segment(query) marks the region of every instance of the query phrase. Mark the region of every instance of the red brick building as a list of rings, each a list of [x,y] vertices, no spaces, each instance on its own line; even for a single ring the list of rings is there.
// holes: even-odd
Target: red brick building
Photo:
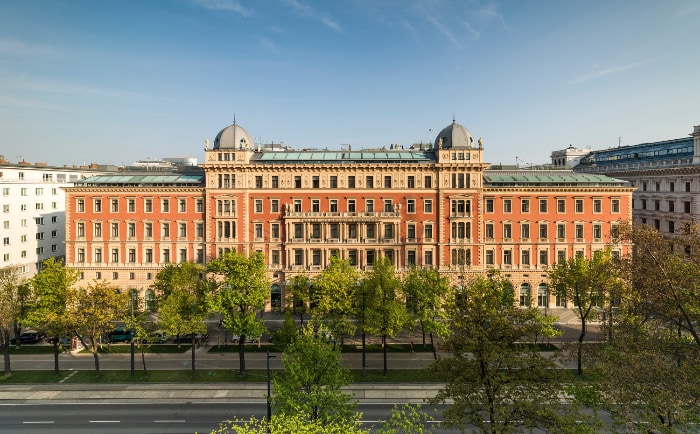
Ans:
[[[407,150],[394,145],[387,149],[357,150],[294,150],[254,144],[250,134],[235,122],[218,133],[212,147],[206,146],[203,175],[162,179],[137,179],[126,174],[109,179],[91,178],[67,191],[67,247],[69,265],[83,270],[85,279],[109,279],[121,286],[137,290],[142,298],[153,297],[146,290],[157,270],[168,262],[192,261],[205,263],[229,250],[244,252],[261,251],[267,256],[272,283],[269,309],[283,305],[285,282],[300,271],[312,276],[325,268],[334,254],[363,270],[369,269],[379,255],[390,257],[399,271],[406,271],[412,264],[438,268],[456,283],[472,274],[499,267],[523,293],[523,304],[536,298],[542,307],[558,301],[546,289],[546,269],[557,260],[577,254],[587,255],[612,243],[616,225],[631,221],[631,186],[626,182],[599,175],[576,174],[567,170],[491,170],[482,158],[484,145],[465,128],[454,122],[439,133],[433,145],[415,145]],[[97,239],[92,230],[98,222],[111,232]],[[623,253],[626,246],[613,245],[614,252]],[[95,200],[100,202],[101,211],[95,212]],[[81,199],[85,211],[77,212]],[[108,212],[116,201],[115,212]]]

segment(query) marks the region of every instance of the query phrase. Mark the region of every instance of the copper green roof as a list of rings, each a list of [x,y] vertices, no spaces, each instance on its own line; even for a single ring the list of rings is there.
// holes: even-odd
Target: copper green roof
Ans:
[[[435,161],[435,156],[433,152],[429,151],[396,150],[356,151],[320,151],[281,151],[265,152],[258,155],[253,160],[260,163],[287,164],[303,163],[310,164],[359,163],[377,163],[381,162],[392,163],[426,163]]]
[[[98,175],[83,179],[75,183],[76,186],[131,186],[135,187],[152,186],[197,186],[204,185],[204,175],[190,175],[170,174],[148,175],[125,175]]]
[[[484,173],[484,181],[486,186],[623,186],[628,185],[627,181],[617,179],[602,175],[593,174],[577,173],[568,170],[536,171],[508,171],[486,170]]]

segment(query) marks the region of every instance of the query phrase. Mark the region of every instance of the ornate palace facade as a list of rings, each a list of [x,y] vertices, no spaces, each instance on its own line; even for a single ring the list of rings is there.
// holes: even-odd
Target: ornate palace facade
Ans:
[[[83,271],[84,280],[110,279],[122,287],[137,290],[143,298],[151,299],[148,287],[157,270],[169,262],[195,261],[203,264],[229,250],[247,253],[259,251],[266,255],[272,282],[268,309],[280,308],[286,298],[285,283],[292,275],[304,272],[312,277],[325,268],[334,254],[363,270],[370,269],[379,255],[389,257],[401,273],[413,265],[438,268],[456,282],[495,267],[512,280],[522,304],[535,300],[543,307],[563,302],[547,291],[546,268],[560,259],[579,254],[587,256],[613,242],[616,225],[631,221],[632,188],[627,182],[599,175],[576,174],[568,170],[490,170],[483,160],[483,145],[466,128],[454,122],[439,133],[433,145],[417,145],[408,150],[400,148],[364,150],[294,150],[254,144],[251,135],[235,122],[218,133],[211,149],[207,143],[201,175],[157,180],[120,175],[109,179],[91,178],[67,190],[67,264]],[[93,231],[98,223],[110,232],[96,239]],[[626,246],[612,245],[614,252],[623,253]],[[96,216],[92,207],[97,203],[104,206]]]

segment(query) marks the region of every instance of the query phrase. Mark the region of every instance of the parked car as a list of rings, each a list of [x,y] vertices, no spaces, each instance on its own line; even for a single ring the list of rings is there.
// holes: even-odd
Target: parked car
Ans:
[[[109,333],[109,341],[113,343],[120,342],[130,342],[133,336],[131,331],[123,328],[118,328]]]
[[[32,330],[28,330],[20,334],[19,339],[19,344],[34,344],[39,342],[45,338],[45,334],[37,331]],[[10,342],[14,345],[18,344],[17,343],[17,338],[13,337]]]
[[[143,338],[142,341],[144,343],[155,343],[159,344],[164,343],[170,340],[171,336],[166,331],[162,330],[157,330],[151,333],[150,333],[148,338]]]
[[[183,343],[191,343],[194,335],[195,343],[208,342],[208,333],[200,334],[202,333],[190,333],[188,334],[178,335],[173,338],[173,342],[176,344]]]

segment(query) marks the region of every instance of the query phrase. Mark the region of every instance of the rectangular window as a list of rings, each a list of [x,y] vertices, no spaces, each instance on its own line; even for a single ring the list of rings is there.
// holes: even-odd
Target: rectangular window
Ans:
[[[338,188],[338,180],[337,176],[333,175],[331,176],[330,177],[330,188]]]
[[[337,213],[338,211],[338,201],[334,199],[332,200],[330,200],[330,212]]]
[[[113,248],[111,251],[111,262],[114,263],[118,263],[119,261],[119,249],[117,248]]]
[[[407,202],[407,213],[415,213],[416,211],[415,200],[413,199],[408,199]]]
[[[685,192],[691,192],[691,182],[685,182]]]
[[[668,201],[668,211],[670,212],[674,212],[675,210],[675,202],[673,201]]]
[[[521,253],[521,265],[530,265],[530,251],[528,250],[522,250]]]
[[[578,213],[582,213],[584,212],[583,199],[575,199],[575,212]]]
[[[179,223],[178,226],[178,236],[181,238],[186,238],[187,236],[187,224],[185,223]]]
[[[387,223],[389,224],[384,224],[384,239],[392,239],[393,237],[393,229],[394,225],[391,223]]]
[[[504,199],[503,202],[503,212],[506,213],[511,213],[512,211],[512,203],[511,199]]]
[[[384,188],[392,188],[392,180],[391,176],[384,176]]]
[[[294,229],[294,238],[298,239],[302,239],[303,237],[303,224],[301,223],[295,223],[293,227]]]
[[[366,212],[371,213],[375,212],[374,211],[374,200],[371,199],[367,199],[366,202]]]
[[[584,228],[583,224],[576,224],[575,227],[575,238],[580,239],[582,239],[584,236]]]
[[[494,213],[494,199],[490,198],[489,198],[485,200],[485,211],[488,213]]]
[[[163,249],[162,254],[162,263],[170,263],[170,249],[166,248],[167,249]]]
[[[601,213],[602,213],[602,200],[600,199],[594,199],[593,202],[593,212],[598,214]]]
[[[85,261],[85,249],[83,248],[79,248],[77,252],[77,262],[80,263],[84,263]]]
[[[161,237],[163,238],[167,238],[170,236],[169,233],[170,224],[168,223],[162,223],[161,228]]]
[[[416,263],[416,251],[414,250],[409,250],[407,253],[407,264],[411,265],[415,265]]]
[[[426,251],[423,253],[424,259],[424,265],[433,265],[433,252],[431,251]]]
[[[187,211],[186,200],[187,199],[178,199],[178,209],[180,213],[184,213]]]
[[[195,198],[195,212],[200,213],[204,212],[203,211],[203,199],[201,199],[197,198],[196,200]]]
[[[280,263],[280,254],[279,250],[272,250],[271,253],[271,264],[275,265],[279,265]]]
[[[297,212],[302,212],[302,201],[299,199],[295,199],[294,202],[294,212],[299,213]]]
[[[83,223],[78,223],[77,226],[77,234],[76,232],[77,237],[84,237],[85,235],[85,224]],[[7,222],[8,224],[9,227],[9,222]]]
[[[257,213],[262,213],[263,211],[263,200],[261,199],[255,199],[254,204],[254,212]]]
[[[544,239],[548,238],[548,225],[545,223],[541,223],[539,226],[539,238]]]
[[[424,178],[424,188],[432,188],[432,177],[428,175],[427,174]]]
[[[611,212],[614,213],[620,213],[620,200],[618,199],[612,199],[611,202]]]
[[[494,226],[492,223],[489,223],[485,224],[485,237],[489,239],[493,239],[494,237]]]
[[[507,223],[503,225],[503,238],[512,238],[511,224],[509,223]]]
[[[128,259],[129,263],[135,263],[136,261],[136,250],[132,248],[131,247],[128,251]]]
[[[413,176],[408,176],[407,179],[407,187],[413,189],[415,188],[415,177]]]
[[[375,237],[375,226],[372,224],[366,226],[366,237],[369,239],[373,240]]]
[[[273,175],[271,179],[271,185],[273,189],[275,189],[279,188],[279,178],[277,175]]]
[[[524,213],[529,213],[530,211],[530,203],[529,199],[521,199],[521,212]]]
[[[593,227],[593,238],[596,239],[601,239],[602,237],[602,228],[600,224],[594,224]]]
[[[348,176],[348,187],[351,188],[355,188],[356,180],[355,181],[355,176]]]
[[[294,252],[294,265],[298,266],[302,266],[303,264],[303,250],[299,249],[295,249]]]
[[[366,180],[365,184],[366,188],[374,188],[374,180],[373,176],[366,176]]]
[[[492,250],[486,250],[485,253],[485,261],[486,265],[494,265],[494,251]]]
[[[170,208],[169,205],[170,203],[169,198],[164,198],[162,199],[161,200],[161,212],[166,213],[168,213]]]
[[[136,236],[136,224],[134,223],[128,223],[127,225],[128,233],[128,237],[133,238],[137,237]]]
[[[271,224],[271,238],[275,239],[279,239],[280,235],[280,225],[276,223],[272,223],[274,224]]]
[[[255,177],[255,188],[261,188],[263,187],[263,183],[262,176],[258,175],[256,176]]]
[[[147,238],[152,238],[153,236],[153,228],[152,223],[145,223],[144,228],[144,236]]]
[[[433,212],[433,204],[432,199],[425,199],[424,202],[424,213],[428,214],[432,214]]]
[[[433,225],[431,224],[424,224],[424,238],[431,240],[433,237]]]
[[[565,261],[566,259],[566,250],[558,250],[557,253],[557,262],[560,263]]]
[[[317,240],[321,238],[321,224],[317,223],[313,223],[311,226],[311,238]],[[350,238],[355,238],[352,236],[350,236]]]
[[[313,249],[315,250],[312,250],[312,265],[315,266],[320,266],[321,264],[321,250],[317,249]],[[351,263],[350,265],[355,265]]]
[[[546,250],[540,250],[539,253],[539,265],[548,265],[548,251]]]
[[[318,199],[312,199],[311,204],[311,211],[315,213],[321,212],[320,211],[320,200]]]
[[[111,237],[114,238],[118,238],[119,236],[119,224],[117,223],[111,223]]]
[[[565,199],[557,199],[557,213],[565,213],[566,211],[566,206]]]
[[[512,251],[509,249],[503,251],[503,263],[506,265],[512,265]]]
[[[301,176],[298,176],[298,175],[294,177],[294,187],[298,189],[302,188],[302,185]]]
[[[149,213],[153,212],[153,210],[152,199],[145,199],[144,202],[144,212]]]
[[[149,248],[145,250],[145,262],[148,263],[152,263],[153,261],[153,250]]]
[[[111,199],[111,211],[112,213],[116,213],[119,212],[119,203],[118,199]]]
[[[256,223],[254,227],[255,235],[254,235],[257,240],[258,238],[258,240],[263,238],[263,224],[261,223]]]
[[[529,223],[522,223],[521,226],[521,238],[525,239],[529,239],[530,237],[530,227]]]
[[[101,199],[94,199],[94,212],[97,213],[101,212],[101,203],[102,205]]]
[[[180,249],[179,252],[179,262],[182,263],[187,262],[187,249]]]
[[[392,202],[390,199],[384,199],[383,203],[384,203],[383,211],[386,212],[391,212],[393,211],[393,207]]]
[[[278,213],[279,211],[279,200],[277,199],[271,199],[270,203],[271,207],[271,213]]]
[[[77,212],[85,212],[85,203],[84,199],[77,199],[77,203],[76,206]]]
[[[330,224],[330,237],[333,239],[339,239],[339,224],[333,223],[334,224]]]
[[[132,213],[136,212],[135,211],[135,199],[127,199],[127,212]]]
[[[543,213],[547,213],[547,203],[548,205],[547,199],[540,199],[539,202],[539,212],[545,214]]]
[[[684,201],[683,204],[684,209],[684,213],[690,213],[691,211],[691,202],[689,201]]]
[[[352,213],[356,212],[356,203],[355,199],[349,199],[347,203],[347,210]]]
[[[415,239],[416,237],[416,225],[414,224],[408,224],[407,229],[407,238],[411,239]]]

